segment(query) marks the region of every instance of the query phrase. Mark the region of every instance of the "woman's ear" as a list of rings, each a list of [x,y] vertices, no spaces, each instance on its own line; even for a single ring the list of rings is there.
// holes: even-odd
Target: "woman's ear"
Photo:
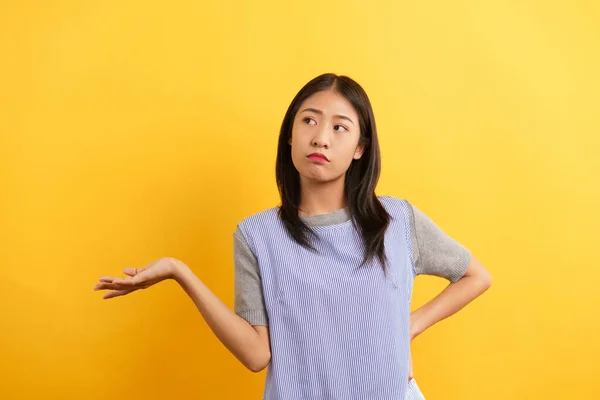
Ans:
[[[353,158],[357,160],[361,158],[364,153],[365,147],[364,143],[357,145],[355,152],[353,156]]]

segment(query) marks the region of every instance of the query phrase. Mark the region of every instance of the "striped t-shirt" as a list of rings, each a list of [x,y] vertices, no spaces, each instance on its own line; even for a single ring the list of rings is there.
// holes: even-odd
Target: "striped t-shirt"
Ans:
[[[271,361],[268,368],[263,400],[312,399],[403,399],[406,390],[410,351],[409,328],[410,302],[413,280],[418,273],[441,276],[453,282],[461,277],[470,262],[471,255],[467,249],[447,235],[424,214],[406,200],[388,196],[378,196],[380,201],[392,218],[384,238],[389,271],[385,275],[377,257],[358,270],[363,257],[362,240],[353,225],[347,208],[320,215],[301,217],[317,234],[319,239],[315,244],[319,253],[314,253],[297,244],[287,232],[274,207],[250,216],[239,223],[234,234],[235,274],[235,312],[253,325],[269,326],[271,345]]]

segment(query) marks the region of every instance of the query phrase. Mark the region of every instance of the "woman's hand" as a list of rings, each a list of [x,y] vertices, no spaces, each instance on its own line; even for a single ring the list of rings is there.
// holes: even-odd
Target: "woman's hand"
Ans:
[[[126,278],[116,278],[108,276],[104,276],[99,279],[100,283],[94,286],[94,290],[113,290],[104,295],[102,299],[107,299],[125,295],[140,289],[145,289],[155,284],[167,279],[174,279],[177,272],[177,262],[172,258],[166,257],[155,261],[142,268],[125,268],[123,272],[130,277]]]

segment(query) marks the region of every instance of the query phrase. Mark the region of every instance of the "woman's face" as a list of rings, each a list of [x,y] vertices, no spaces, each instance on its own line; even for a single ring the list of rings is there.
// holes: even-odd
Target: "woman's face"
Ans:
[[[344,177],[353,159],[359,159],[363,154],[364,146],[358,144],[360,133],[358,116],[349,101],[332,90],[328,90],[315,93],[304,101],[300,107],[295,117],[292,130],[292,136],[288,143],[292,146],[292,160],[302,179],[323,183]],[[327,159],[325,160],[309,156],[314,153],[322,153]]]

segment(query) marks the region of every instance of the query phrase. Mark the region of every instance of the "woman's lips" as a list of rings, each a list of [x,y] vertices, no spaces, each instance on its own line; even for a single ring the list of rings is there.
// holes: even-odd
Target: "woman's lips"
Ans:
[[[329,161],[327,159],[324,155],[320,154],[317,154],[313,153],[308,156],[308,158],[314,161],[325,163]]]

